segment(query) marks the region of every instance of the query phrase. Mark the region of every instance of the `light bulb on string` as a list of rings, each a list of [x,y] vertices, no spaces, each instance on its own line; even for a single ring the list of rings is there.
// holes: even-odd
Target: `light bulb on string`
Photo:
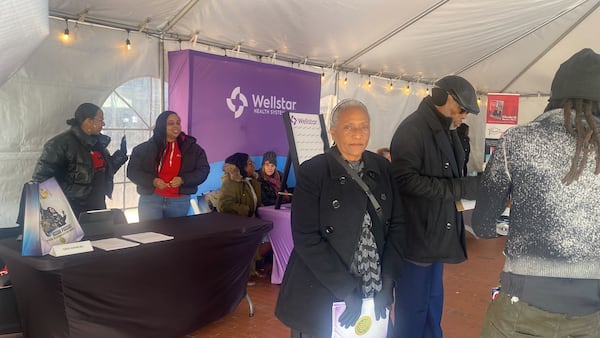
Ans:
[[[390,79],[389,87],[391,91],[393,88],[393,83]]]
[[[348,82],[347,72],[344,79],[344,84],[346,85]]]
[[[368,87],[370,88],[372,83],[371,82],[370,76],[368,82]]]
[[[481,97],[478,97],[477,100],[477,104],[480,105],[481,105]]]
[[[68,26],[68,19],[65,18],[66,27],[63,34],[63,37],[62,37],[64,41],[68,41],[70,37],[70,32]]]
[[[430,93],[430,91],[428,87],[427,86],[426,92],[427,97]]]
[[[323,68],[322,69],[321,80],[323,81],[325,78],[325,74]]]
[[[127,30],[127,35],[126,44],[127,50],[131,50],[132,47],[130,39],[130,32],[131,31]]]

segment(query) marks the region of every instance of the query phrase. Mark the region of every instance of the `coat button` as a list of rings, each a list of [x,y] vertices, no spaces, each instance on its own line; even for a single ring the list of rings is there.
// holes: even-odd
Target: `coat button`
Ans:
[[[332,234],[334,231],[334,227],[330,226],[328,226],[327,228],[326,226],[325,232],[328,234]]]
[[[448,169],[449,167],[449,162],[445,162],[443,166],[444,166],[444,169]]]
[[[346,183],[346,178],[347,177],[343,176],[339,178],[339,183],[343,185],[344,184]]]
[[[387,197],[385,193],[382,193],[381,196],[381,200],[384,201],[388,198]]]
[[[340,208],[341,205],[339,201],[337,200],[333,200],[332,205],[334,209],[336,209]]]
[[[449,230],[451,229],[452,225],[449,221],[446,225],[446,229]]]

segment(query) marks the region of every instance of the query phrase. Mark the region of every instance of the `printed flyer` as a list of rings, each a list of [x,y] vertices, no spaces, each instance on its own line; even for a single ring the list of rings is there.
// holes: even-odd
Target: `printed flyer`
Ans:
[[[67,200],[59,185],[53,177],[41,183],[27,183],[24,190],[25,196],[25,208],[23,238],[22,256],[40,256],[48,254],[54,245],[70,243],[79,241],[83,238],[84,233]]]

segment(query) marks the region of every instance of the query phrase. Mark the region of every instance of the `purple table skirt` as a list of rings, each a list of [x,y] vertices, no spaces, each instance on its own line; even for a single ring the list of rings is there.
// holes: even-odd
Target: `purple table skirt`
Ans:
[[[293,240],[291,232],[291,221],[290,217],[291,211],[289,204],[283,204],[279,210],[274,209],[274,206],[260,207],[258,211],[258,214],[261,219],[272,221],[273,225],[272,229],[268,234],[273,250],[273,268],[271,276],[271,284],[281,284],[290,255],[293,248]]]

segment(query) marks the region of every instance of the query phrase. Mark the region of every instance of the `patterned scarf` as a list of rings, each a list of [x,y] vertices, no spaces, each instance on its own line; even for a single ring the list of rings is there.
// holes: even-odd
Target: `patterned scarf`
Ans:
[[[352,273],[362,278],[362,292],[365,297],[373,297],[375,293],[379,292],[382,288],[380,260],[374,236],[371,230],[372,226],[372,220],[367,210],[364,215],[361,232],[357,247],[350,268]],[[361,178],[364,165],[363,161],[348,161],[350,167],[358,173]]]

